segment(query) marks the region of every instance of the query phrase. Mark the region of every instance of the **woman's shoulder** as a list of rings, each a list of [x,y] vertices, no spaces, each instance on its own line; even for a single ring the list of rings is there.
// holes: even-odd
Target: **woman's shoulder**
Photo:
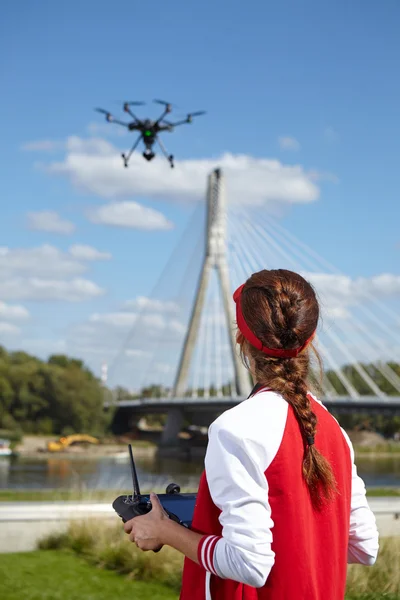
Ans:
[[[211,425],[209,429],[209,436],[228,436],[232,441],[242,445],[251,443],[263,448],[267,455],[274,454],[277,450],[283,437],[288,411],[288,404],[280,394],[270,391],[262,391],[247,399],[242,401],[237,405],[221,414]]]

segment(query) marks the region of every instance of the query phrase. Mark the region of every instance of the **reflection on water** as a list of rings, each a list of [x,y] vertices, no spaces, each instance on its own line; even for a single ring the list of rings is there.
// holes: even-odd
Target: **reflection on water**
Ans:
[[[116,489],[126,490],[131,488],[131,480],[129,463],[111,458],[93,459],[72,459],[52,457],[45,459],[35,459],[19,458],[0,460],[0,489],[53,489],[57,488],[70,489]],[[150,456],[136,458],[139,481],[143,491],[158,490],[164,488],[167,483],[174,481],[184,488],[196,491],[203,464],[203,459],[195,459],[191,461]],[[358,472],[368,486],[400,486],[400,455],[386,458],[378,458],[362,457],[357,459]]]
[[[129,462],[111,458],[91,459],[73,459],[52,457],[45,459],[29,459],[20,457],[0,462],[0,489],[86,489],[130,489],[132,485]],[[135,460],[140,484],[143,491],[162,488],[172,481],[176,482],[183,488],[196,489],[203,466],[202,460],[195,460],[190,462],[164,458],[150,457],[137,457]]]
[[[357,458],[356,461],[359,475],[364,479],[366,486],[375,486],[379,487],[392,486],[400,486],[400,455],[382,458],[376,457],[365,457]]]

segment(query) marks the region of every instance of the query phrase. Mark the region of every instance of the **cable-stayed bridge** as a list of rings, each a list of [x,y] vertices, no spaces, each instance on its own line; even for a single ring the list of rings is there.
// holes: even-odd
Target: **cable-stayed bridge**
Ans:
[[[209,175],[207,189],[206,216],[195,213],[194,221],[183,236],[192,242],[192,257],[184,244],[178,245],[164,273],[163,293],[150,298],[142,298],[134,325],[110,367],[110,371],[130,363],[136,386],[145,390],[140,398],[119,398],[116,419],[117,428],[126,428],[126,422],[145,413],[160,412],[169,414],[162,438],[165,444],[174,442],[186,416],[197,424],[208,424],[217,413],[243,400],[251,389],[250,378],[238,355],[236,348],[232,292],[254,272],[266,268],[285,268],[299,272],[313,284],[319,296],[322,310],[322,325],[318,333],[318,346],[325,368],[322,374],[322,399],[326,405],[340,411],[359,411],[400,412],[400,330],[396,307],[390,299],[390,276],[353,280],[341,273],[309,247],[287,231],[261,207],[255,210],[228,204],[223,173],[217,169]],[[183,257],[186,266],[179,280],[175,275],[177,261]]]

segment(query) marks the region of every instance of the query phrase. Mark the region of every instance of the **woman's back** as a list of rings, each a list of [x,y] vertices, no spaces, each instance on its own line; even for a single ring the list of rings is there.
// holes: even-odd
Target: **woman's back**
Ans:
[[[318,419],[318,430],[315,442],[317,448],[330,461],[339,493],[320,507],[316,507],[302,473],[304,445],[298,421],[292,408],[280,394],[261,390],[219,417],[210,427],[210,439],[193,522],[193,529],[210,536],[204,541],[199,555],[201,566],[186,559],[181,599],[278,600],[344,600],[352,501],[352,489],[360,491],[360,479],[353,476],[351,444],[337,422],[319,402],[311,397],[312,408]],[[375,553],[376,537],[375,521],[367,506],[364,493],[361,519],[364,524],[365,543],[368,557],[368,543],[372,543],[371,557]],[[259,576],[267,566],[268,571],[265,583]]]
[[[275,553],[275,562],[264,588],[257,597],[264,599],[271,598],[277,599],[302,598],[309,600],[342,600],[345,592],[351,499],[352,464],[349,447],[336,420],[316,400],[311,399],[312,409],[318,420],[318,429],[315,441],[316,448],[329,460],[340,492],[318,509],[314,506],[302,472],[304,448],[299,426],[292,407],[288,406],[288,413],[281,444],[274,459],[266,471],[272,518],[274,522],[272,548]]]

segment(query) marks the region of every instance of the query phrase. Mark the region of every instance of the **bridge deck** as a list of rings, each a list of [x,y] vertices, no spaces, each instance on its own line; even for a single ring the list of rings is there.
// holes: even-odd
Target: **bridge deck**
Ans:
[[[122,400],[115,403],[106,402],[104,407],[130,408],[142,413],[146,412],[165,412],[172,408],[181,408],[186,411],[192,412],[196,411],[225,410],[238,404],[242,399],[238,397],[216,397],[179,397],[143,398],[131,400]],[[349,410],[359,410],[364,408],[367,410],[381,410],[400,411],[400,396],[384,396],[380,397],[372,396],[362,396],[357,399],[339,396],[332,398],[322,398],[322,401],[328,409]]]

